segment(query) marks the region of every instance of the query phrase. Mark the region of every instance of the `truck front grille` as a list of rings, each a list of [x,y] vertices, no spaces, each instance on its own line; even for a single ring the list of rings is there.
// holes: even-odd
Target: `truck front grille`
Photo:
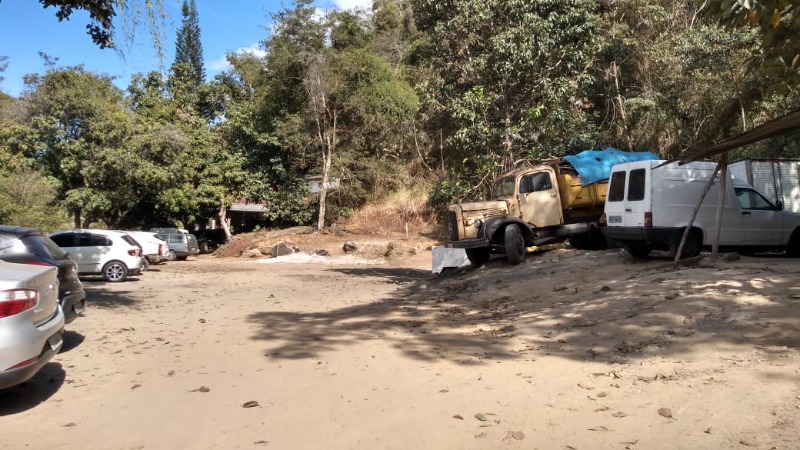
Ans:
[[[448,229],[450,238],[453,242],[459,240],[458,231],[458,223],[456,213],[453,211],[448,211]]]

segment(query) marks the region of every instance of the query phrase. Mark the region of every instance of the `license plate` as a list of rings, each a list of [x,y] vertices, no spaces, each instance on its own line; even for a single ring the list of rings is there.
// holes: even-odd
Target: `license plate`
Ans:
[[[622,223],[622,216],[608,216],[608,223]]]
[[[58,333],[48,338],[48,342],[51,347],[52,351],[57,351],[60,347],[62,344],[62,337],[61,333]]]

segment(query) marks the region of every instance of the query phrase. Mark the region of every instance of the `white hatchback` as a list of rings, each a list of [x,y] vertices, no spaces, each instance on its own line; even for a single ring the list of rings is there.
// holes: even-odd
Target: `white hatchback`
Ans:
[[[122,232],[106,230],[73,229],[53,233],[49,237],[64,250],[77,262],[79,273],[84,274],[101,274],[106,281],[115,282],[122,282],[130,275],[139,275],[143,270],[142,259],[142,249],[134,239]]]

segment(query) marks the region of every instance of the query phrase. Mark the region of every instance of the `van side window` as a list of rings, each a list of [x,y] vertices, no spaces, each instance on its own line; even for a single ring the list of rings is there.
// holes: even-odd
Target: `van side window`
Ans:
[[[607,200],[607,201],[612,202],[624,201],[626,174],[626,171],[620,171],[612,173],[611,178]]]
[[[628,192],[627,201],[640,201],[645,199],[645,189],[646,169],[636,169],[630,171],[630,178],[628,188]]]
[[[761,210],[774,210],[777,208],[759,193],[751,189],[741,188],[736,188],[735,190],[737,197],[742,209]]]

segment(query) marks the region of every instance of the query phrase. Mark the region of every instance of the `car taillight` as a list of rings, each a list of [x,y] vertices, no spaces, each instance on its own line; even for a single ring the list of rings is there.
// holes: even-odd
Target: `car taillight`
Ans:
[[[652,216],[652,212],[645,212],[644,215],[644,227],[647,228],[652,228],[653,224]]]
[[[0,291],[0,318],[10,317],[35,307],[38,301],[39,295],[38,291],[30,289],[13,289]]]
[[[129,249],[127,253],[131,256],[140,256],[140,249]]]
[[[31,261],[33,262],[28,262],[24,264],[30,265],[41,266],[51,266],[51,264],[43,263],[44,262]]]
[[[158,255],[161,255],[163,252],[163,248],[162,244],[158,244]]]

